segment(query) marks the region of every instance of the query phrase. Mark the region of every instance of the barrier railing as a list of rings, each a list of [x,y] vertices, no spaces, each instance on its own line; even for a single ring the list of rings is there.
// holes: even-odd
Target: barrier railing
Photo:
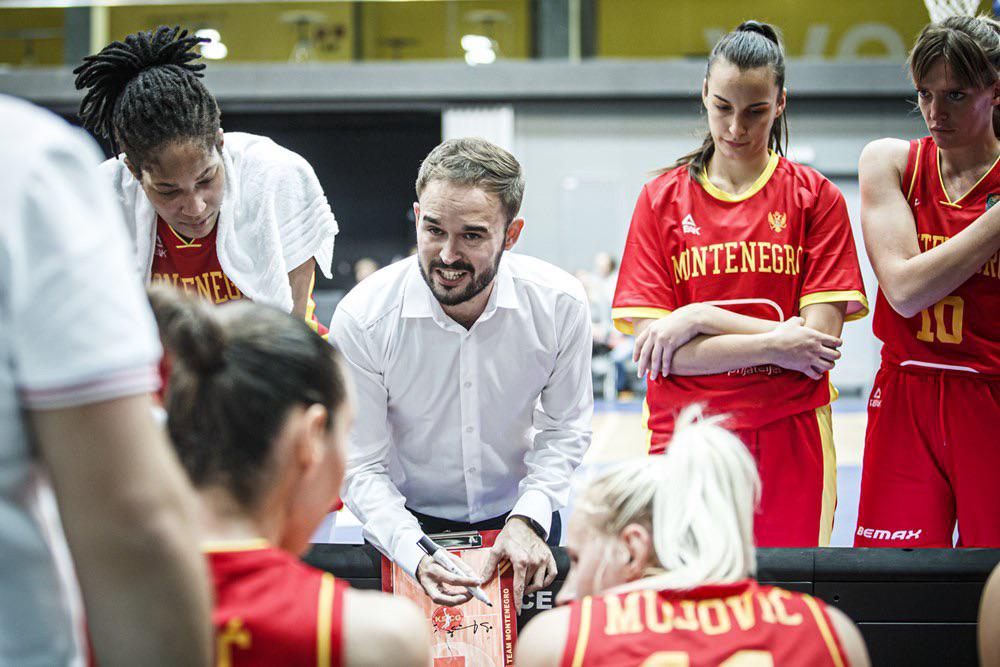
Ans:
[[[858,624],[866,640],[874,665],[946,665],[953,666],[976,665],[976,626],[979,600],[985,580],[1000,560],[1000,549],[859,549],[827,548],[819,549],[758,549],[759,581],[809,593],[844,611]],[[316,544],[305,558],[308,562],[346,580],[357,588],[378,589],[381,583],[380,554],[368,545]],[[527,598],[518,621],[519,627],[540,611],[550,608],[570,566],[562,548],[555,548],[554,552],[559,572],[554,585]]]

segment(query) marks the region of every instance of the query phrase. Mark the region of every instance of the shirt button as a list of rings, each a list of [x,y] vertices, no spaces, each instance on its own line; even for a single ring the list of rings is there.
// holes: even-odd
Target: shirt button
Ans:
[[[477,468],[475,466],[471,466],[468,468],[468,472],[471,474],[473,474],[477,472]]]
[[[466,381],[463,386],[467,389],[470,388],[471,388],[472,384],[470,381]]]
[[[467,433],[471,433],[474,431],[474,427],[470,426],[467,426],[465,430]]]

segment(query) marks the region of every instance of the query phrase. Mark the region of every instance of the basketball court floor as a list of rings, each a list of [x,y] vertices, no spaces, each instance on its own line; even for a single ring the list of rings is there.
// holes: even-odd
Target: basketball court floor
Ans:
[[[865,400],[856,398],[842,398],[833,403],[833,423],[837,457],[838,501],[830,546],[848,547],[852,545],[857,514],[866,416]],[[578,488],[595,471],[618,460],[645,454],[646,442],[642,424],[642,399],[626,402],[595,401],[592,444],[575,476],[574,487]],[[346,509],[328,516],[314,536],[313,542],[362,543],[360,522]],[[572,508],[572,499],[569,507],[563,510],[564,522]]]

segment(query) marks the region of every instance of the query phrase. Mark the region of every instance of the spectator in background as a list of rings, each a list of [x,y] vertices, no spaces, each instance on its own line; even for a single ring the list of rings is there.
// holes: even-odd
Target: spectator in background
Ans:
[[[592,272],[581,268],[575,273],[585,287],[590,305],[593,328],[595,360],[599,359],[601,363],[595,364],[595,374],[601,370],[612,375],[609,382],[604,383],[605,388],[602,392],[602,397],[605,401],[631,397],[631,377],[635,375],[635,365],[632,359],[634,347],[634,339],[617,331],[612,320],[612,304],[617,278],[617,260],[607,252],[599,252],[594,256]]]
[[[245,298],[274,306],[305,319],[317,332],[326,333],[315,320],[312,294],[316,265],[329,278],[337,225],[313,168],[300,156],[264,137],[241,133],[222,133],[218,103],[200,80],[203,64],[191,64],[199,55],[192,50],[203,40],[179,29],[163,27],[126,36],[123,42],[113,42],[76,69],[76,87],[89,89],[78,112],[86,128],[109,140],[124,153],[103,163],[102,172],[114,187],[136,250],[135,265],[143,282],[167,282],[218,303]]]
[[[376,272],[380,267],[379,263],[371,257],[363,257],[355,262],[353,269],[354,274],[355,284],[359,283],[363,280]]]
[[[0,185],[0,465],[0,665],[83,665],[86,651],[70,601],[76,590],[63,554],[68,542],[96,659],[102,665],[208,665],[211,655],[208,582],[191,520],[191,492],[161,430],[153,421],[150,393],[158,386],[156,364],[161,354],[152,317],[133,273],[128,240],[109,188],[95,173],[100,154],[93,142],[52,115],[13,98],[0,96],[0,164],[5,175]],[[62,525],[61,530],[52,501],[53,489]]]

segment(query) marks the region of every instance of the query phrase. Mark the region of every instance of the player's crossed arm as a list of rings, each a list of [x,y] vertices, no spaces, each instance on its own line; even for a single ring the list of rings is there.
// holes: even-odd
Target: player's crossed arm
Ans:
[[[903,317],[911,317],[946,297],[978,271],[1000,248],[1000,207],[992,207],[962,231],[938,246],[921,253],[913,214],[901,188],[901,180],[907,164],[908,143],[897,139],[882,139],[866,145],[859,160],[859,180],[861,199],[861,219],[866,249],[880,286],[891,306]]]
[[[726,372],[749,366],[771,364],[801,372],[814,379],[819,379],[840,357],[839,347],[842,343],[839,337],[845,304],[814,304],[803,309],[803,317],[793,317],[784,323],[741,315],[712,305],[696,303],[684,306],[657,320],[643,319],[635,321],[637,336],[634,356],[640,376],[648,372],[651,379],[673,373],[679,375],[703,375]]]

